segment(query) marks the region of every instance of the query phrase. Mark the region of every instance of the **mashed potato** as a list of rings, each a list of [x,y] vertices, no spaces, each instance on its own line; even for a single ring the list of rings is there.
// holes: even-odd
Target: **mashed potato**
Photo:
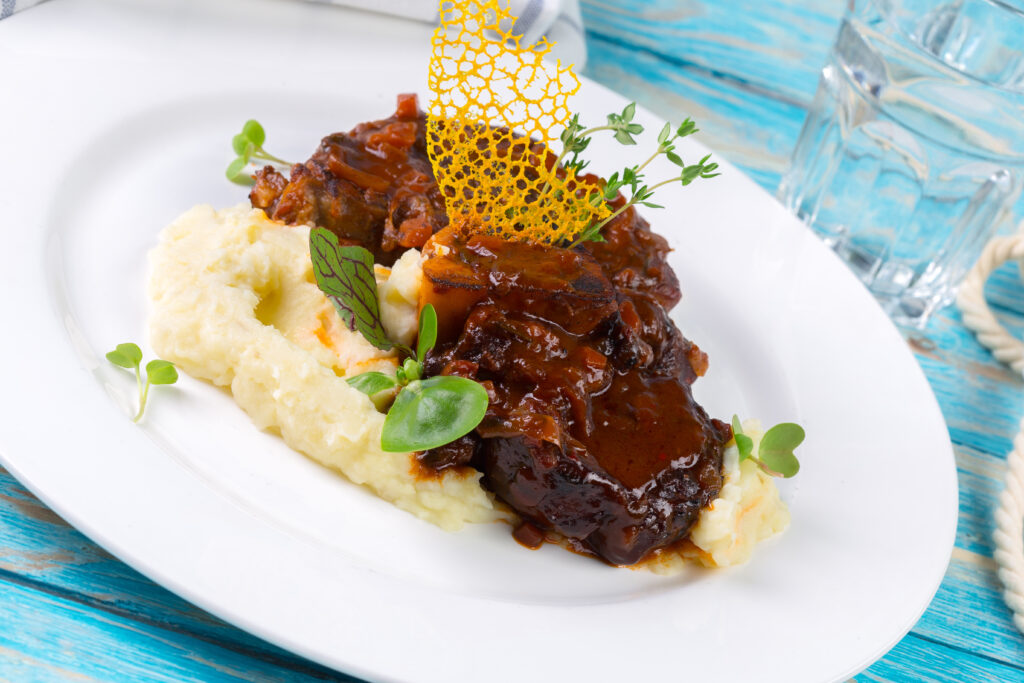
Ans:
[[[267,219],[262,211],[242,206],[220,211],[201,205],[190,210],[165,229],[151,256],[149,291],[152,308],[150,338],[155,351],[191,375],[230,388],[235,399],[261,429],[277,430],[289,445],[407,511],[446,529],[457,529],[465,523],[490,521],[509,516],[479,484],[480,473],[446,471],[437,479],[417,478],[415,462],[409,453],[386,453],[379,445],[384,416],[367,396],[349,386],[343,378],[373,369],[393,374],[397,361],[393,353],[381,351],[344,326],[333,307],[316,286],[308,253],[308,227],[284,226]],[[790,518],[773,481],[749,461],[739,464],[735,445],[725,452],[725,481],[720,497],[701,513],[687,548],[662,551],[642,565],[658,573],[675,573],[693,559],[707,566],[726,566],[748,561],[755,543],[783,531]],[[391,338],[411,346],[416,334],[418,295],[422,277],[419,252],[407,251],[391,269],[376,266],[382,320]],[[759,441],[759,426],[750,422],[744,429]]]
[[[707,567],[723,567],[745,563],[750,559],[755,545],[782,532],[788,527],[790,519],[788,508],[781,499],[773,478],[765,473],[750,459],[740,462],[738,448],[733,443],[724,453],[724,483],[721,491],[710,507],[702,511],[696,524],[691,530],[689,546],[674,551],[657,553],[646,565],[655,573],[672,574],[682,570],[688,560],[697,562]],[[746,420],[743,425],[744,432],[752,438],[756,454],[763,432],[758,420]]]
[[[150,340],[156,352],[193,376],[230,388],[235,399],[261,429],[277,429],[289,446],[338,471],[397,506],[446,529],[457,529],[467,522],[492,521],[500,516],[491,497],[479,484],[480,473],[445,472],[439,479],[417,479],[410,454],[384,452],[380,446],[380,433],[384,418],[368,397],[347,384],[342,377],[371,370],[393,373],[397,363],[392,353],[380,351],[346,327],[316,285],[308,253],[308,228],[280,225],[267,219],[262,211],[241,207],[220,211],[202,205],[187,212],[163,231],[160,243],[151,254],[150,301]],[[391,271],[378,268],[382,311],[387,329],[398,338],[410,340],[416,329],[416,299],[420,279],[418,253],[408,252]]]

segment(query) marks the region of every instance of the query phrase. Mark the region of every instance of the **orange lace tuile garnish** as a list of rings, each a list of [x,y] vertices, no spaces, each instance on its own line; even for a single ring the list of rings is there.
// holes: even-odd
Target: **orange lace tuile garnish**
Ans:
[[[590,225],[610,215],[599,186],[553,166],[557,156],[550,151],[554,128],[564,128],[572,116],[566,102],[581,86],[571,67],[541,62],[552,46],[544,38],[535,46],[520,46],[520,37],[511,33],[515,18],[502,0],[441,1],[441,24],[432,38],[433,51],[429,71],[429,86],[432,93],[427,124],[428,150],[438,184],[443,192],[451,225],[468,232],[484,232],[513,240],[549,244],[569,243]]]

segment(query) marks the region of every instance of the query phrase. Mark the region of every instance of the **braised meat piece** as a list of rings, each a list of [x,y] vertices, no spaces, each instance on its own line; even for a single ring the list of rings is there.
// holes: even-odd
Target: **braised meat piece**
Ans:
[[[483,471],[485,484],[537,528],[552,529],[613,564],[633,564],[653,550],[685,537],[700,511],[720,492],[722,449],[731,436],[728,425],[708,417],[692,396],[690,385],[707,365],[705,356],[679,333],[662,306],[661,299],[676,300],[679,294],[656,286],[645,292],[643,277],[665,282],[641,271],[636,290],[617,286],[613,277],[627,269],[601,263],[585,248],[571,250],[510,242],[479,234],[464,239],[445,230],[427,247],[422,298],[438,307],[445,335],[427,363],[427,374],[456,374],[482,381],[492,396],[486,417],[472,435],[423,455],[420,462],[432,468],[470,464]]]
[[[667,255],[671,251],[665,238],[651,231],[648,222],[640,216],[634,207],[630,207],[602,229],[603,242],[588,242],[583,245],[595,258],[618,289],[644,292],[653,295],[666,310],[671,310],[680,300],[679,283],[674,272],[667,262]],[[626,201],[620,194],[612,204],[617,209]]]
[[[413,95],[400,95],[394,116],[325,137],[309,161],[293,166],[288,179],[268,166],[259,172],[249,200],[270,217],[287,223],[319,225],[334,232],[342,243],[369,248],[378,264],[391,265],[406,249],[423,247],[427,256],[420,304],[433,303],[439,315],[438,346],[427,358],[427,375],[457,374],[482,381],[492,398],[486,416],[474,433],[418,456],[427,472],[468,465],[483,471],[485,484],[525,519],[515,536],[526,545],[537,545],[548,528],[560,532],[578,547],[615,564],[633,564],[653,550],[685,537],[701,509],[717,496],[722,483],[722,449],[731,436],[730,426],[709,417],[693,398],[689,385],[708,368],[706,355],[681,335],[666,313],[680,298],[678,280],[667,262],[669,246],[631,207],[601,231],[606,241],[569,249],[508,242],[481,234],[466,238],[449,229],[445,206],[426,151],[425,119]],[[498,150],[502,154],[530,154],[531,163],[554,165],[555,157],[537,145]],[[601,184],[599,177],[587,175],[584,182]]]
[[[310,224],[320,226],[335,232],[342,244],[361,245],[373,252],[376,262],[389,266],[407,249],[422,246],[433,233],[446,226],[448,222],[443,199],[435,181],[425,143],[425,115],[419,111],[415,95],[399,95],[396,114],[387,119],[358,125],[348,133],[336,133],[323,138],[319,147],[306,163],[293,165],[289,180],[269,166],[259,171],[249,199],[254,207],[263,209],[270,218],[291,224]]]
[[[457,334],[473,307],[495,292],[500,292],[508,307],[530,313],[541,306],[558,310],[555,314],[572,330],[589,330],[615,310],[614,289],[597,262],[581,250],[552,249],[542,246],[507,242],[499,238],[479,235],[464,239],[450,229],[437,235],[424,252],[429,257],[423,264],[424,278],[431,285],[421,288],[421,304],[433,303],[439,319],[439,334],[443,340]],[[452,257],[432,258],[445,252]]]

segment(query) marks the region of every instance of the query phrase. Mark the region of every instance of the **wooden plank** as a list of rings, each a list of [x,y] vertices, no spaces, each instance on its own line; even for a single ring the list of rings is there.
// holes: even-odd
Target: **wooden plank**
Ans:
[[[813,96],[818,76],[833,41],[844,4],[838,0],[804,0],[798,3],[781,0],[767,0],[762,2],[653,0],[640,3],[630,0],[582,0],[582,11],[589,39],[598,38],[619,43],[634,52],[647,52],[670,64],[675,71],[704,71],[720,81],[736,80],[772,95],[776,99],[806,106]]]
[[[929,609],[914,628],[913,632],[934,641],[951,644],[986,656],[992,659],[1019,666],[1024,662],[1024,639],[1012,624],[1010,612],[1001,598],[1002,587],[996,574],[996,563],[992,558],[994,525],[991,512],[994,499],[1001,488],[1004,457],[957,446],[956,452],[960,485],[960,503],[956,544],[947,573]]]
[[[914,342],[919,348],[918,358],[939,401],[954,443],[1003,457],[1010,451],[1024,408],[1024,379],[996,361],[962,325],[959,314],[954,308],[940,314],[927,331]],[[930,350],[920,349],[920,339],[928,339]]]
[[[931,641],[952,645],[1009,665],[1020,667],[1024,661],[1024,641],[1010,620],[1010,611],[1001,598],[1002,587],[996,575],[996,566],[990,555],[981,555],[962,550],[958,545],[940,589],[929,608],[912,632]]]
[[[33,586],[0,581],[0,603],[6,607],[0,613],[0,677],[15,681],[125,681],[209,682],[250,681],[280,682],[325,680],[355,681],[309,663],[288,667],[273,665],[249,652],[241,652],[167,628],[90,607],[68,598],[47,593]]]
[[[968,681],[975,683],[1006,683],[1023,680],[1021,669],[1000,662],[994,661],[970,651],[951,647],[911,634],[898,643],[888,655],[851,680],[861,683],[964,683]]]
[[[298,676],[325,676],[326,670],[302,658],[277,648],[218,619],[150,581],[108,554],[66,523],[28,492],[5,471],[0,468],[0,583],[11,590],[32,591],[48,596],[44,605],[62,601],[75,604],[77,612],[98,620],[109,619],[135,623],[140,628],[166,630],[160,641],[168,644],[166,655],[172,662],[181,659],[184,645],[197,657],[207,653],[209,661],[218,661],[224,651],[251,660],[250,667],[265,669],[268,678],[281,678],[281,672],[293,672]],[[19,593],[4,593],[0,588],[0,626],[7,618],[13,629],[35,628],[30,620],[46,616],[21,613],[22,605],[8,602],[5,596]],[[0,681],[7,673],[8,660],[0,658]],[[35,656],[41,657],[45,640],[41,642]],[[71,618],[58,612],[54,618]],[[30,624],[19,623],[29,618]]]
[[[701,129],[697,137],[721,155],[739,166],[765,188],[773,192],[788,162],[789,156],[806,112],[798,106],[756,94],[736,83],[719,81],[707,73],[681,70],[649,53],[635,51],[628,47],[588,35],[590,54],[586,75],[636,101],[665,119],[678,121],[690,115]]]

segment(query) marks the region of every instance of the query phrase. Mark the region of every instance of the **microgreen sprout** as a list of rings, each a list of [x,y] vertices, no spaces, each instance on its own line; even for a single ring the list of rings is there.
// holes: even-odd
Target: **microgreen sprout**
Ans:
[[[144,414],[148,398],[149,390],[152,385],[165,385],[174,384],[179,377],[173,363],[165,360],[155,359],[146,364],[146,377],[144,382],[141,371],[141,364],[143,357],[141,349],[135,343],[122,343],[105,355],[112,364],[135,372],[139,394],[139,405],[137,413],[133,418],[133,422],[138,423]]]
[[[753,454],[753,439],[744,432],[738,416],[734,415],[732,419],[732,426],[740,463],[749,458],[764,472],[772,476],[788,478],[795,476],[801,467],[793,451],[803,442],[805,435],[803,428],[794,423],[780,423],[767,430],[761,437],[757,455]]]
[[[593,223],[570,244],[570,248],[587,241],[604,241],[601,232],[604,226],[632,206],[637,204],[653,208],[663,208],[649,201],[657,188],[674,183],[686,186],[698,178],[711,178],[717,176],[718,163],[709,162],[710,154],[705,156],[697,163],[687,165],[675,149],[675,142],[697,132],[696,124],[688,118],[675,128],[667,122],[657,137],[658,146],[654,153],[640,164],[626,168],[609,176],[602,191],[591,193],[590,200],[596,209],[603,202],[613,202],[621,190],[629,188],[629,199],[605,219]],[[567,171],[579,174],[587,164],[579,155],[588,148],[593,133],[612,130],[615,140],[624,145],[636,145],[635,136],[643,132],[643,125],[633,122],[637,104],[631,103],[620,113],[608,114],[606,125],[587,128],[580,123],[578,115],[573,116],[561,134],[562,150],[554,165],[563,164]],[[680,168],[678,175],[649,184],[644,175],[644,169],[653,161],[663,154],[670,162]],[[547,192],[549,185],[545,184],[541,191],[542,196]]]
[[[357,375],[347,380],[350,385],[371,396],[381,391],[398,387],[398,393],[386,416],[381,435],[381,445],[384,451],[395,452],[420,451],[438,447],[460,438],[474,429],[484,417],[489,401],[487,391],[479,383],[464,377],[442,375],[422,379],[425,355],[435,345],[437,332],[437,316],[432,305],[428,304],[420,311],[419,332],[416,356],[407,358],[396,370],[395,378],[380,372],[370,372]]]
[[[288,162],[268,153],[263,147],[266,137],[264,129],[257,120],[248,120],[243,126],[242,131],[234,136],[232,140],[232,148],[237,156],[229,165],[226,170],[226,177],[233,182],[245,185],[251,185],[253,181],[251,175],[245,171],[253,160],[265,161],[282,166],[291,166]]]
[[[362,247],[341,245],[334,234],[322,228],[313,228],[310,233],[310,253],[318,286],[333,303],[341,318],[350,330],[358,332],[371,344],[383,350],[394,350],[407,357],[396,369],[394,376],[376,371],[359,374],[345,380],[354,388],[372,397],[387,390],[398,390],[385,419],[381,435],[381,446],[385,451],[404,452],[428,450],[451,442],[472,431],[484,417],[489,401],[488,393],[481,384],[468,378],[443,375],[423,378],[426,355],[436,344],[438,323],[435,308],[427,303],[420,312],[416,350],[388,339],[380,314],[372,254]]]

